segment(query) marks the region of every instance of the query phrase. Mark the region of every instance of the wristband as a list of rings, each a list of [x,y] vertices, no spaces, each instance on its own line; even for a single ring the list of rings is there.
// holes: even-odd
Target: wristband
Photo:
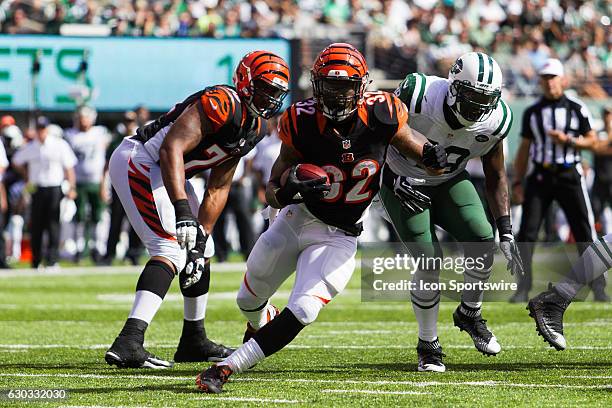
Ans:
[[[500,235],[508,234],[512,234],[512,226],[511,219],[510,215],[504,215],[496,219],[496,225]]]
[[[189,216],[193,217],[193,215],[191,211],[191,208],[187,199],[178,199],[180,200],[176,200],[173,204],[175,210],[175,214],[177,218],[181,216],[186,217],[184,216]]]

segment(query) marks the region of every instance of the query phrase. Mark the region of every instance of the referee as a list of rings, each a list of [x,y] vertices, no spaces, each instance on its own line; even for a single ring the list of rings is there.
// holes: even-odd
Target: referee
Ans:
[[[511,297],[511,302],[526,302],[532,285],[532,258],[534,245],[529,243],[536,242],[541,224],[553,200],[557,202],[565,214],[581,254],[596,237],[593,216],[581,165],[581,149],[591,149],[597,142],[595,131],[591,127],[590,113],[583,102],[563,93],[567,83],[562,63],[557,59],[548,59],[538,72],[543,96],[526,110],[522,119],[521,143],[514,162],[515,178],[512,186],[514,202],[523,205],[523,210],[518,241],[527,244],[522,246],[525,274],[519,277],[517,292]],[[596,300],[605,300],[605,279],[602,277],[590,283],[595,295]],[[529,160],[533,163],[533,171],[527,176],[525,190],[522,190]]]

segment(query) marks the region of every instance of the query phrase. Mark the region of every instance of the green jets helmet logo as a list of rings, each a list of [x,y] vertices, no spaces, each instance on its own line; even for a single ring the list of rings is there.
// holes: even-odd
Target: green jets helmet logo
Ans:
[[[455,75],[461,72],[463,68],[463,61],[460,59],[459,58],[451,68],[450,72],[454,75]]]

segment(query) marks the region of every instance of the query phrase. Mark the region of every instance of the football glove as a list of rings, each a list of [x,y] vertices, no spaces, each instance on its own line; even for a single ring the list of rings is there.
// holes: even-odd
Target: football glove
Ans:
[[[414,189],[408,180],[408,177],[402,176],[398,176],[395,181],[393,187],[393,191],[403,207],[410,215],[415,215],[423,212],[431,206],[431,201],[429,197]]]
[[[195,248],[198,231],[199,222],[193,214],[190,207],[187,199],[182,199],[175,202],[174,203],[176,226],[176,235],[177,241],[181,249],[187,249],[188,251]]]
[[[299,164],[292,167],[290,171],[284,186],[277,190],[276,195],[279,204],[285,206],[289,204],[298,203],[302,202],[306,199],[321,200],[327,193],[331,189],[331,185],[327,183],[327,178],[321,178],[317,179],[300,181],[297,176],[297,171]]]
[[[428,142],[423,145],[422,157],[422,161],[425,166],[429,168],[436,169],[440,169],[445,168],[448,164],[447,158],[447,154],[443,146],[438,144],[434,145]]]
[[[182,289],[186,289],[199,282],[205,269],[206,262],[207,260],[204,255],[207,240],[209,235],[201,225],[197,230],[197,236],[195,246],[191,249],[187,251],[187,259],[185,267],[179,274],[179,283]]]
[[[510,271],[511,275],[517,274],[524,275],[524,270],[523,263],[518,246],[512,233],[512,228],[510,218],[510,216],[501,216],[496,221],[500,237],[500,248],[504,256],[508,262],[507,265],[507,270]]]

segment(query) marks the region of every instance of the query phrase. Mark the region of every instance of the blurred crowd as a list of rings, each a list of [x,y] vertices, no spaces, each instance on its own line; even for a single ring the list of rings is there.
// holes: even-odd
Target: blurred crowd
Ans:
[[[446,75],[450,65],[459,55],[471,50],[481,50],[491,53],[504,69],[509,93],[518,96],[533,95],[537,90],[536,68],[548,57],[557,57],[564,61],[574,87],[580,95],[603,99],[612,93],[609,79],[612,66],[610,57],[611,43],[609,1],[603,0],[293,0],[4,0],[0,8],[1,32],[15,34],[36,33],[59,34],[63,24],[83,24],[105,26],[111,35],[124,36],[245,38],[258,37],[276,37],[305,40],[315,37],[333,37],[336,41],[356,32],[365,33],[376,58],[367,57],[387,78],[397,79],[415,71]]]
[[[136,129],[154,119],[146,107],[140,106],[124,113],[119,123],[99,120],[95,109],[84,106],[75,111],[72,126],[61,127],[42,116],[37,117],[32,126],[19,126],[11,115],[0,116],[0,173],[3,179],[0,188],[0,269],[18,261],[27,262],[36,267],[55,267],[58,260],[105,265],[118,262],[139,263],[145,254],[138,237],[130,227],[120,202],[110,184],[107,172],[110,155],[124,137],[135,134]],[[227,205],[214,230],[217,261],[246,259],[254,243],[264,227],[261,213],[265,204],[265,187],[273,164],[279,154],[281,142],[277,134],[277,118],[271,118],[268,128],[270,132],[240,164],[236,171]],[[16,159],[34,145],[47,145],[56,150],[53,140],[65,141],[74,154],[74,162],[62,160],[68,166],[65,178],[60,175],[58,186],[63,190],[59,212],[58,250],[56,254],[42,254],[36,260],[28,253],[33,232],[38,227],[32,205],[41,179],[20,169],[23,159]],[[360,238],[362,242],[386,240],[397,241],[392,230],[376,211],[371,211],[365,223],[365,231]],[[557,207],[550,211],[545,224],[545,240],[550,242],[571,240],[568,226]],[[598,231],[602,233],[609,229],[612,218],[604,200],[600,205],[596,205],[598,192],[593,191],[592,196]],[[602,111],[603,122],[597,124],[601,139],[612,139],[612,108]],[[476,185],[485,186],[481,164],[474,162],[467,165]],[[203,174],[191,180],[197,193],[203,196],[207,175]],[[6,151],[7,160],[2,159],[2,150]],[[44,242],[51,241],[51,230]],[[594,171],[590,171],[590,179],[592,184]],[[72,154],[62,153],[63,159]],[[478,192],[484,194],[483,186]]]

